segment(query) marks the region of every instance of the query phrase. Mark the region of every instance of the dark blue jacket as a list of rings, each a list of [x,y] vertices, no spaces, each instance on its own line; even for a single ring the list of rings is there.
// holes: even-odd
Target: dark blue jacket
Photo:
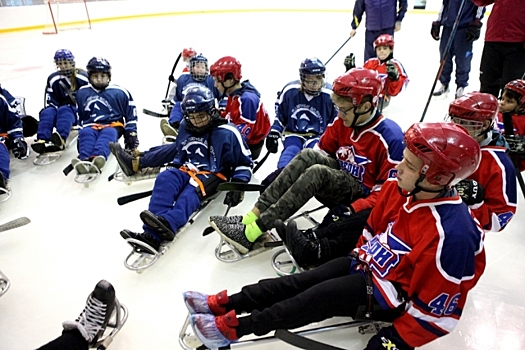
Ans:
[[[461,4],[462,0],[443,0],[442,6],[438,15],[437,21],[441,22],[441,25],[451,27],[453,27],[455,21]],[[471,0],[466,0],[459,20],[458,28],[463,28],[467,27],[469,23],[477,19],[481,20],[483,18],[485,11],[485,7],[481,6],[479,7],[474,4]]]
[[[393,28],[397,21],[401,22],[405,15],[408,7],[407,0],[356,0],[354,7],[353,14],[352,28],[355,29],[360,25],[363,14],[366,12],[366,25],[365,23],[366,30],[376,31],[388,28]],[[397,3],[399,3],[399,7],[395,8]]]

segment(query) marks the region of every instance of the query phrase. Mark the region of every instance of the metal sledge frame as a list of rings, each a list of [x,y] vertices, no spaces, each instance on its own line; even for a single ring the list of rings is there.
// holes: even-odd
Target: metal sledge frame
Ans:
[[[85,169],[90,169],[94,167],[96,169],[96,173],[87,173],[83,174],[75,171],[75,175],[74,180],[75,182],[83,184],[85,188],[88,188],[90,183],[97,179],[100,175],[101,174],[101,170],[96,167],[95,165],[88,161],[79,161],[75,166],[79,165],[83,165],[87,168]]]
[[[106,328],[105,333],[109,330],[109,334],[106,335],[104,334],[100,340],[95,344],[90,347],[99,350],[103,350],[107,349],[117,334],[122,328],[126,322],[129,314],[127,307],[116,299],[115,310],[114,314],[112,315],[111,319]]]
[[[78,139],[78,135],[79,127],[73,127],[66,141],[66,144],[64,150],[54,152],[42,153],[37,155],[32,164],[39,166],[43,166],[51,164],[57,161],[62,155],[69,147],[73,143]]]
[[[8,188],[0,188],[0,203],[7,201],[11,196],[12,194],[11,188],[10,190],[9,186],[5,186]]]
[[[134,182],[151,179],[155,179],[159,174],[163,167],[159,167],[145,168],[141,169],[136,173],[131,176],[127,176],[122,170],[118,164],[115,172],[110,177],[107,181],[114,180],[121,182],[123,182],[127,185],[131,185]]]
[[[0,296],[1,296],[6,293],[10,286],[10,282],[8,278],[0,271]]]
[[[358,332],[363,335],[366,334],[376,334],[382,326],[387,323],[379,321],[369,320],[353,320],[330,325],[316,327],[295,332],[291,332],[299,336],[303,336],[344,329],[358,327]],[[199,339],[193,331],[190,321],[190,315],[188,313],[179,334],[179,345],[186,350],[204,350],[208,349]],[[220,349],[230,349],[253,345],[259,345],[282,340],[275,335],[269,336],[251,338],[232,343],[228,346],[219,348]],[[281,331],[283,330],[277,330],[276,334]],[[325,343],[316,342],[320,345]],[[339,349],[334,347],[333,347],[333,349]]]
[[[201,204],[200,208],[195,211],[191,216],[187,224],[182,227],[176,232],[175,239],[170,242],[162,243],[158,252],[151,254],[150,251],[155,251],[155,249],[147,244],[136,239],[129,238],[125,240],[132,246],[132,251],[126,258],[124,262],[125,267],[140,274],[146,269],[155,264],[161,256],[165,254],[183,230],[184,231],[188,226],[193,224],[196,218],[208,205],[212,201],[221,193],[217,192]],[[136,259],[132,261],[133,257]]]

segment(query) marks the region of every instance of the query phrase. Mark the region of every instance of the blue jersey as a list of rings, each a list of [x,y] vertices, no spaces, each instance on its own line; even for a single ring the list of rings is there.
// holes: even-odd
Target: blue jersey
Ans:
[[[0,141],[3,137],[2,134],[6,134],[11,140],[18,138],[23,138],[23,132],[22,123],[16,111],[8,102],[4,96],[0,93]]]
[[[57,107],[65,105],[70,105],[74,106],[75,102],[71,99],[70,94],[74,97],[76,93],[81,87],[89,84],[89,81],[85,71],[77,70],[76,71],[75,75],[71,77],[73,80],[58,71],[53,73],[48,77],[46,87],[46,101],[45,103],[46,107],[52,106]]]
[[[206,76],[206,80],[200,81],[194,80],[191,74],[182,74],[177,80],[176,90],[172,100],[174,104],[173,108],[170,114],[169,121],[171,123],[177,122],[180,123],[183,118],[183,113],[181,107],[181,103],[184,97],[189,89],[195,86],[206,86],[212,93],[217,100],[219,100],[221,96],[214,84],[214,79],[210,75]]]
[[[84,86],[77,92],[77,102],[79,122],[82,127],[88,127],[98,125],[96,124],[109,125],[115,122],[119,122],[123,123],[126,131],[137,131],[137,113],[135,104],[131,95],[127,90],[117,85],[111,84],[103,90],[99,91],[95,89],[90,85]]]
[[[276,131],[280,133],[287,132],[302,134],[313,134],[312,138],[323,134],[326,129],[327,125],[331,123],[337,114],[335,107],[330,97],[332,90],[331,84],[325,84],[318,96],[311,96],[301,91],[301,82],[297,80],[287,84],[279,94],[275,104],[275,112],[276,116],[271,130]]]
[[[202,135],[195,135],[187,131],[185,127],[185,121],[183,120],[179,129],[179,133],[176,140],[177,154],[172,162],[177,165],[185,165],[191,168],[196,168],[200,171],[209,171],[213,173],[220,173],[229,178],[234,178],[240,181],[249,182],[252,175],[252,161],[250,151],[235,125],[229,123],[216,126],[209,132]]]
[[[15,97],[10,94],[9,91],[8,91],[0,86],[0,95],[3,95],[8,103],[9,104],[12,106],[13,106],[13,102],[15,101]]]

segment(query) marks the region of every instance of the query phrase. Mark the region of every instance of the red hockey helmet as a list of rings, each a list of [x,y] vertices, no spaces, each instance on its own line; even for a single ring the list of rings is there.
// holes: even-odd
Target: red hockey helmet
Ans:
[[[463,127],[452,123],[439,122],[437,123],[415,123],[405,132],[405,143],[407,148],[424,162],[420,170],[420,174],[425,176],[428,182],[435,185],[451,186],[466,178],[476,170],[479,165],[481,157],[480,145],[471,137]]]
[[[479,136],[480,132],[484,132],[483,125],[486,120],[491,120],[491,125],[487,128],[491,128],[498,112],[499,106],[497,99],[492,95],[487,93],[473,92],[464,95],[453,101],[449,106],[448,118],[455,123],[463,126],[470,132],[474,134],[473,136]]]
[[[521,79],[517,79],[511,81],[505,85],[505,89],[511,90],[512,91],[519,95],[520,97],[518,101],[518,105],[523,109],[525,109],[525,80]]]
[[[394,39],[392,35],[387,34],[383,34],[376,38],[376,39],[374,42],[374,49],[375,49],[379,46],[387,46],[392,50],[394,50]]]
[[[382,91],[382,81],[377,72],[377,71],[361,68],[354,68],[343,75],[335,79],[333,86],[333,92],[339,96],[350,97],[354,106],[358,106],[361,104],[363,97],[370,95],[372,98],[372,102],[373,106],[377,106],[379,99],[380,92]]]
[[[221,58],[211,65],[210,70],[210,75],[216,78],[220,81],[226,81],[226,75],[230,72],[233,76],[234,80],[240,81],[242,77],[241,68],[241,63],[235,58],[231,56],[226,56]]]
[[[184,48],[182,52],[182,55],[183,59],[188,59],[196,55],[198,55],[197,54],[196,50],[190,47],[191,48]]]

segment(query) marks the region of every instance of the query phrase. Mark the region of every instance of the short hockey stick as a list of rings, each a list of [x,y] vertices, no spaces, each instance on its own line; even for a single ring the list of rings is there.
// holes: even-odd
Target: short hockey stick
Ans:
[[[213,227],[209,226],[203,230],[202,236],[206,236],[215,231],[215,229]],[[227,209],[224,215],[225,216],[227,216],[232,206],[233,205],[229,204],[228,205]]]
[[[219,184],[217,188],[218,191],[242,191],[246,192],[255,191],[259,191],[264,188],[264,186],[259,184],[254,184],[239,182],[225,182],[220,184]]]
[[[253,170],[253,174],[254,173],[262,166],[269,156],[270,154],[269,150],[260,161],[259,160]]]
[[[459,22],[466,0],[461,0],[461,2],[449,39],[438,70],[431,89],[422,115],[419,122],[423,122],[431,100],[438,80],[442,72],[455,37],[457,30]]]
[[[346,40],[332,56],[324,63],[325,67],[335,56],[347,43],[351,38],[352,37],[348,37]]]
[[[29,218],[25,217],[20,217],[20,218],[10,221],[4,224],[0,225],[0,232],[6,231],[9,230],[23,226],[28,224],[31,222]]]
[[[133,194],[117,198],[117,203],[121,206],[134,201],[151,196],[153,191],[152,190]]]

